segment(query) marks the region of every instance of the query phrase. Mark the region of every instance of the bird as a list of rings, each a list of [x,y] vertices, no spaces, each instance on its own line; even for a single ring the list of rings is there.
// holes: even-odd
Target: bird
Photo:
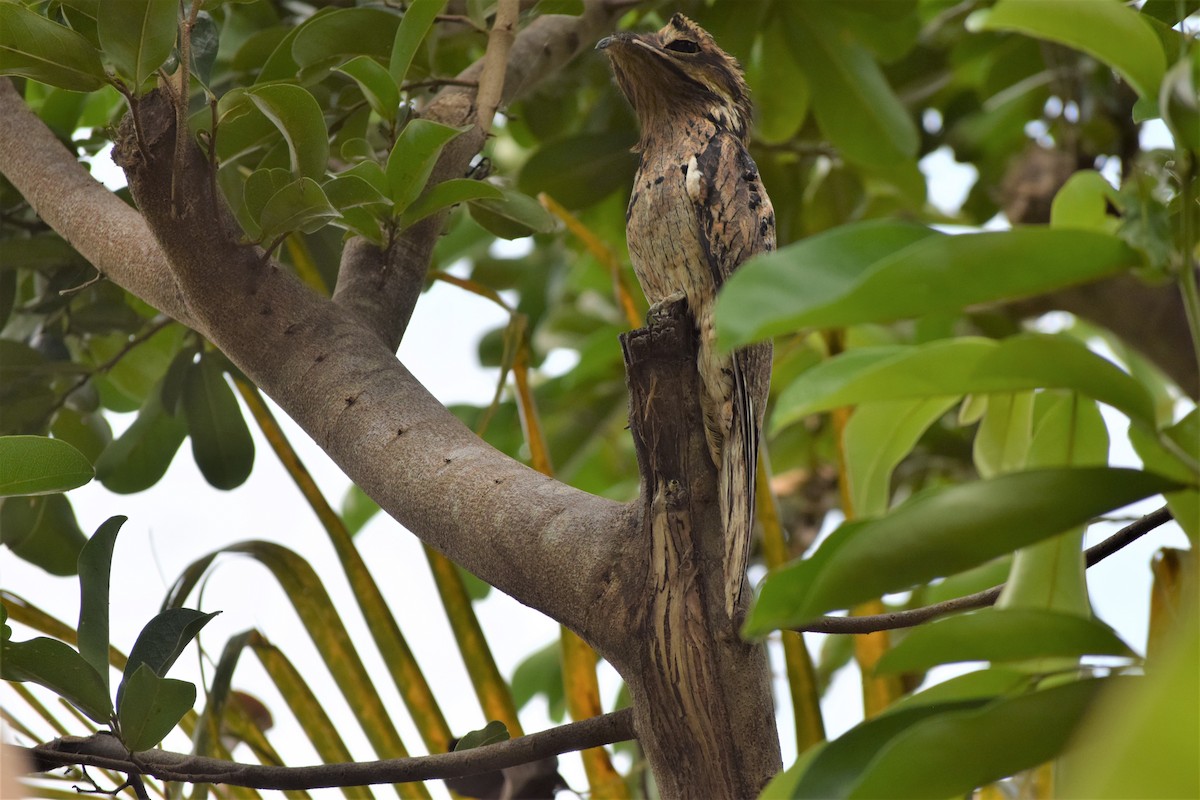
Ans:
[[[717,45],[709,33],[679,12],[655,33],[620,32],[596,43],[610,61],[616,84],[633,108],[641,131],[635,150],[641,158],[626,213],[627,241],[633,269],[652,309],[685,297],[698,335],[698,367],[706,440],[718,474],[718,499],[725,532],[725,611],[732,620],[740,600],[749,555],[754,516],[755,479],[762,420],[769,390],[772,348],[767,341],[722,354],[717,348],[712,314],[719,288],[740,265],[756,254],[775,249],[775,216],[757,167],[747,148],[752,109],[740,63]]]

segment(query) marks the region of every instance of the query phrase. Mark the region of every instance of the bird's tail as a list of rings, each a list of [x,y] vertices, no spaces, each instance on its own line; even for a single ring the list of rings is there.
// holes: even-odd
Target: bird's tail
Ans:
[[[725,524],[725,602],[727,614],[732,619],[740,597],[749,556],[754,517],[755,499],[755,483],[759,442],[758,418],[740,354],[735,352],[732,361],[732,411],[729,430],[723,444],[719,466],[719,500],[721,513]]]

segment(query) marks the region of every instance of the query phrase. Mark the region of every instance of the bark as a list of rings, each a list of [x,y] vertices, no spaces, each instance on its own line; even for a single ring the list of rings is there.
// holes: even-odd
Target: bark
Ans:
[[[629,607],[621,637],[597,645],[628,682],[639,737],[663,797],[754,797],[782,766],[763,644],[743,642],[736,633],[750,595],[745,592],[734,621],[725,612],[723,519],[718,502],[718,481],[704,433],[694,327],[682,300],[654,317],[649,327],[622,336],[632,411],[630,421],[641,472],[640,531],[625,544],[630,552],[619,560],[613,584],[625,597],[641,599]]]

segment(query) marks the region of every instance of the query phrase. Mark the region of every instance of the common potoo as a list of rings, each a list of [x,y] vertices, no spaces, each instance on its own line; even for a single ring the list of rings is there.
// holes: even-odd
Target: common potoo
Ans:
[[[633,267],[648,300],[654,305],[685,295],[699,335],[698,369],[704,393],[701,399],[708,445],[719,474],[719,501],[725,527],[726,609],[731,617],[739,599],[748,558],[754,510],[754,483],[761,423],[770,381],[771,344],[759,344],[721,355],[714,346],[713,311],[718,289],[738,266],[754,254],[775,249],[775,221],[772,207],[746,145],[751,110],[747,88],[738,62],[720,49],[707,32],[679,13],[653,34],[620,33],[597,43],[610,59],[618,86],[634,108],[640,124],[640,163],[627,212],[627,240]]]

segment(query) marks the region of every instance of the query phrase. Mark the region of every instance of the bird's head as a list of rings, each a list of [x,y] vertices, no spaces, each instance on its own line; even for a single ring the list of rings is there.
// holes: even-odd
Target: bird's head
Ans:
[[[707,116],[717,125],[745,140],[751,110],[748,91],[739,63],[716,45],[711,35],[682,14],[676,13],[664,27],[655,33],[639,34],[624,32],[602,39],[597,45],[610,59],[618,86],[631,103],[640,120],[644,137],[649,129],[671,124],[680,117]]]

